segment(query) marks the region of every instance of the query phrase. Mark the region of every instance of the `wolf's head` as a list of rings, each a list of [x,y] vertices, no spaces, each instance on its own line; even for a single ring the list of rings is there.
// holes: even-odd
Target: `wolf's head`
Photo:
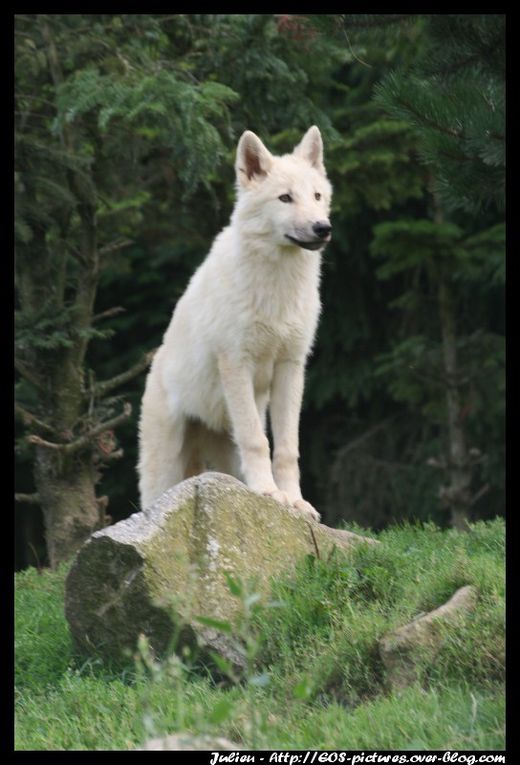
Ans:
[[[243,221],[247,220],[249,228],[259,236],[267,236],[279,246],[315,250],[321,249],[330,239],[331,228],[329,216],[332,187],[327,178],[323,160],[323,146],[320,131],[316,126],[312,126],[290,155],[275,156],[270,153],[259,138],[251,131],[244,132],[239,141],[235,166],[238,192],[237,214]]]

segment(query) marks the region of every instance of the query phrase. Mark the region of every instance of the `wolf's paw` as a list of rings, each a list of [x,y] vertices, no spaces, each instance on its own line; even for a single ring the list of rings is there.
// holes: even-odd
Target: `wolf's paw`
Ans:
[[[291,503],[288,496],[285,492],[275,488],[272,490],[266,490],[261,492],[263,495],[271,497],[276,500],[282,504],[286,505],[290,505]]]
[[[282,504],[298,511],[314,522],[319,523],[321,519],[321,516],[311,504],[300,497],[293,499],[294,495],[292,496],[286,492],[275,488],[271,489],[266,489],[259,491],[262,495],[271,497]]]
[[[307,516],[309,516],[309,519],[317,523],[319,523],[321,519],[320,515],[312,505],[308,502],[302,499],[298,499],[292,502],[292,506],[303,513]]]

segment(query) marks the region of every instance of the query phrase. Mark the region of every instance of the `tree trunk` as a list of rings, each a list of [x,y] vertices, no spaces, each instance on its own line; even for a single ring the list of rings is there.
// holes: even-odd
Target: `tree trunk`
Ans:
[[[460,401],[460,394],[457,378],[458,369],[457,360],[455,324],[452,294],[446,277],[441,275],[438,295],[442,334],[444,369],[447,387],[446,392],[449,442],[448,471],[450,484],[442,489],[442,497],[451,510],[451,523],[453,527],[462,530],[467,530],[469,518],[471,474],[464,430],[461,417],[462,409]]]
[[[95,474],[90,451],[70,455],[55,451],[43,446],[37,446],[35,451],[34,476],[40,504],[43,512],[47,550],[51,567],[55,568],[59,563],[72,557],[92,532],[101,526],[99,509],[95,491]]]
[[[441,487],[441,500],[451,509],[451,526],[461,531],[469,529],[469,511],[471,504],[470,490],[472,474],[463,424],[457,352],[457,342],[454,299],[445,265],[441,260],[438,270],[438,304],[441,329],[444,372],[446,392],[448,435],[449,442],[448,455],[446,462],[449,485]],[[434,208],[434,219],[436,223],[443,223],[443,213],[437,198],[433,194]]]
[[[97,251],[95,208],[85,205],[78,205],[81,221],[81,242],[82,254],[74,298],[75,315],[69,331],[74,340],[73,345],[49,352],[32,349],[22,352],[18,369],[36,388],[39,412],[45,412],[44,419],[29,419],[31,431],[30,439],[36,444],[33,471],[39,503],[43,513],[47,551],[51,568],[72,556],[91,533],[100,526],[98,502],[95,495],[96,471],[94,463],[95,440],[72,452],[69,443],[88,430],[84,381],[84,361],[89,337],[81,332],[91,327],[99,273],[99,259]],[[26,316],[37,316],[40,311],[51,304],[58,312],[64,309],[64,287],[53,278],[58,268],[66,270],[67,253],[46,244],[44,236],[37,252],[31,246],[19,248],[18,268],[20,305]],[[40,436],[49,439],[46,446]]]

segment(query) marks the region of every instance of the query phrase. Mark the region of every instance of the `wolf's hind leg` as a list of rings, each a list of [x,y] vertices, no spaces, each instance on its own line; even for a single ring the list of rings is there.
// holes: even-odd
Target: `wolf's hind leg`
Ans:
[[[186,424],[184,416],[180,413],[172,415],[168,410],[166,402],[152,379],[143,399],[139,428],[139,460],[138,464],[139,486],[141,509],[145,509],[166,490],[183,480],[185,471],[184,447]]]
[[[240,454],[231,434],[227,432],[215,432],[206,428],[205,449],[205,453],[207,468],[216,471],[231,475],[244,482],[244,477],[240,465]]]
[[[192,477],[206,471],[216,471],[231,475],[239,479],[244,480],[240,468],[240,461],[237,448],[230,434],[224,431],[218,432],[208,427],[202,422],[198,420],[188,419],[186,424],[183,448],[184,478]]]

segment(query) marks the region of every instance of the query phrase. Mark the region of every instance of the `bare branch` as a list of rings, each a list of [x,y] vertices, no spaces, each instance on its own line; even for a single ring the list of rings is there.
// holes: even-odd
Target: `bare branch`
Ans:
[[[132,408],[129,402],[126,402],[122,413],[107,421],[100,423],[89,431],[74,441],[66,444],[60,443],[53,443],[45,440],[34,434],[27,436],[27,441],[35,445],[51,449],[60,451],[65,454],[73,454],[91,445],[93,440],[97,436],[106,431],[114,428],[118,426],[130,416]]]
[[[357,449],[377,433],[385,428],[398,416],[394,414],[377,423],[359,436],[346,444],[338,450],[337,454],[342,458],[352,451]]]
[[[469,503],[469,507],[470,506],[474,505],[477,501],[489,491],[491,487],[489,483],[486,483],[481,487],[471,499]]]
[[[15,402],[15,414],[20,416],[25,425],[35,426],[48,433],[56,436],[56,430],[49,424],[38,418],[32,413],[17,402]]]
[[[92,323],[96,322],[103,319],[119,314],[126,311],[125,307],[120,306],[116,306],[93,316]]]
[[[125,402],[123,412],[109,420],[101,423],[71,444],[69,445],[75,451],[89,444],[90,441],[95,437],[108,430],[116,427],[129,418],[132,412],[132,407],[129,402]]]
[[[107,453],[103,453],[99,455],[99,458],[102,463],[107,463],[122,458],[124,455],[124,451],[121,447],[120,449]]]
[[[119,238],[108,244],[104,246],[99,249],[98,254],[102,257],[112,252],[116,251],[125,247],[133,243],[133,240],[126,238]]]
[[[15,493],[15,501],[24,503],[29,504],[40,504],[40,499],[37,493],[30,494],[20,493]]]
[[[44,446],[51,449],[58,450],[65,450],[67,446],[70,446],[70,444],[62,444],[50,442],[46,440],[35,434],[31,434],[26,437],[26,441],[34,445],[40,446]]]
[[[144,355],[136,364],[126,371],[108,380],[99,383],[94,386],[94,395],[101,398],[114,389],[134,378],[147,368],[151,362],[157,350],[157,348]]]
[[[425,464],[438,469],[446,470],[447,466],[447,462],[443,456],[439,458],[435,457],[431,457],[426,460]]]

